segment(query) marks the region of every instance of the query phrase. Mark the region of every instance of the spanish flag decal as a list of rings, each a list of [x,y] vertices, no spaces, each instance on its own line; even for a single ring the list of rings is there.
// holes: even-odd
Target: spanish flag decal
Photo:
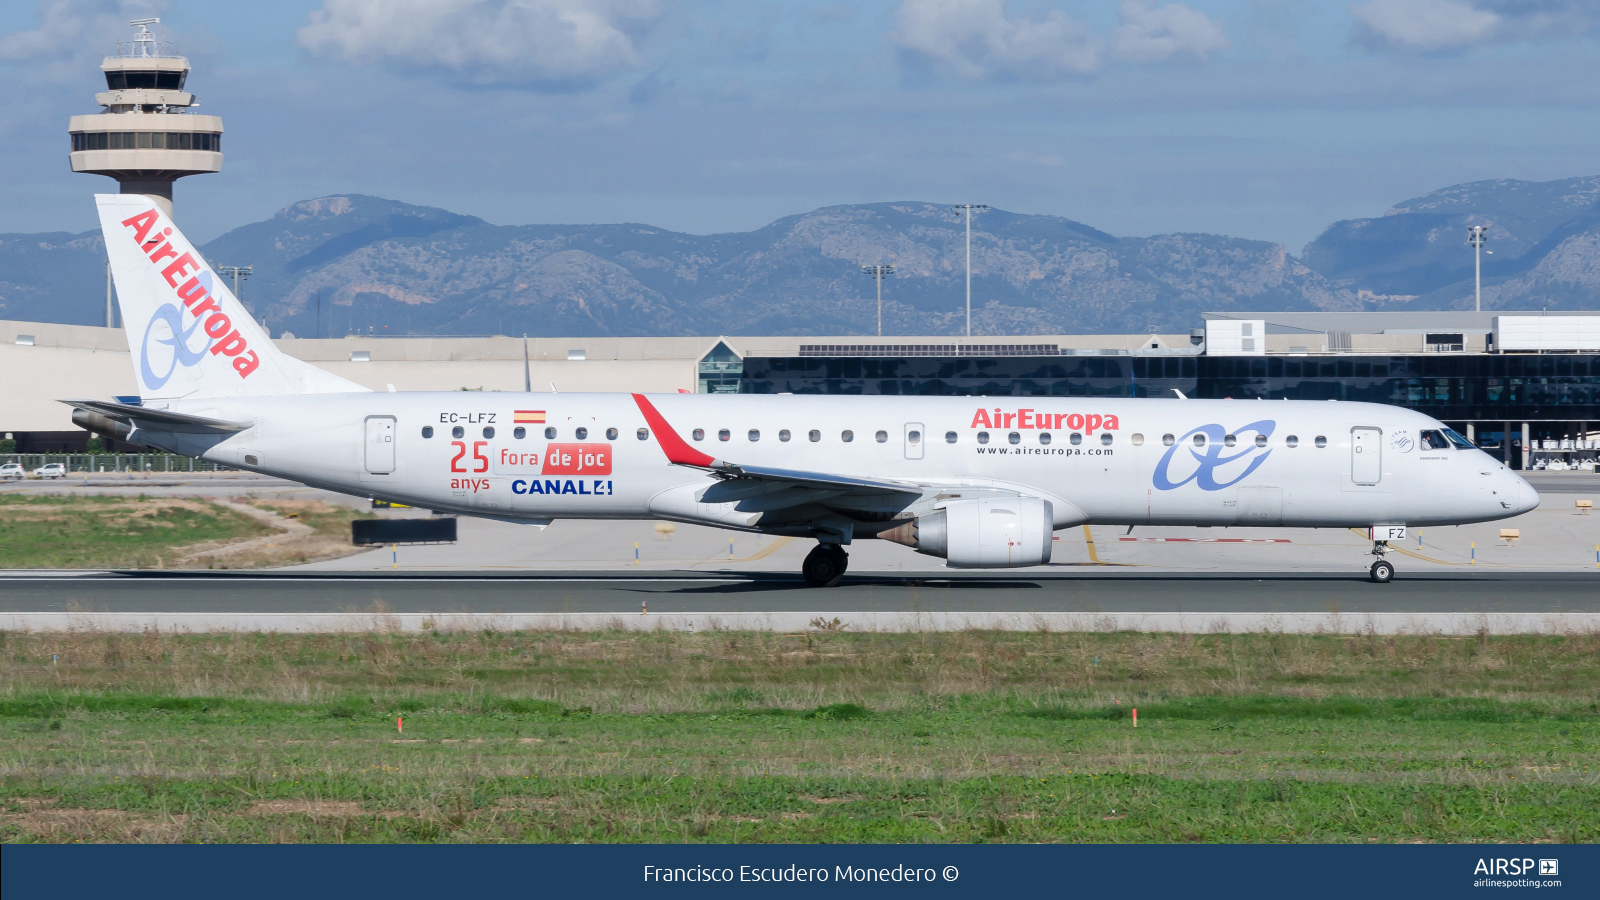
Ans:
[[[543,424],[546,420],[546,415],[544,410],[516,410],[514,413],[514,424]]]

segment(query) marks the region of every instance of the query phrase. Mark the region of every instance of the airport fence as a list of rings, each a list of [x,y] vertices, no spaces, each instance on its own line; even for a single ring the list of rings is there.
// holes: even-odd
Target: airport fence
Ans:
[[[206,460],[200,460],[174,454],[158,453],[95,453],[75,454],[25,453],[0,454],[0,464],[20,463],[29,478],[41,467],[54,463],[64,464],[68,473],[83,474],[164,473],[205,473],[237,470]]]

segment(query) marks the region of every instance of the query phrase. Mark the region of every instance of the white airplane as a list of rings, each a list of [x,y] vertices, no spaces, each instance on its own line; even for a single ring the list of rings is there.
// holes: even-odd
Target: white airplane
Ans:
[[[1371,580],[1387,583],[1395,572],[1384,551],[1411,526],[1464,524],[1512,517],[1538,506],[1538,494],[1517,474],[1426,414],[1367,403],[1062,397],[937,397],[552,393],[374,392],[282,353],[161,210],[142,195],[96,195],[140,390],[138,403],[71,399],[74,422],[93,432],[333,491],[452,513],[544,526],[556,518],[661,519],[817,540],[802,572],[811,585],[835,586],[848,565],[845,547],[862,538],[889,539],[963,569],[1037,566],[1050,562],[1053,531],[1083,524],[1366,528],[1373,543]]]

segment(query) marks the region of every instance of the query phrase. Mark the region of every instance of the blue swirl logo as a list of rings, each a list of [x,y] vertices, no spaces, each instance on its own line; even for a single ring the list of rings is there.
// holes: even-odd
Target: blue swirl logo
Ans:
[[[151,390],[159,389],[167,383],[178,366],[191,367],[202,361],[212,342],[208,337],[205,344],[197,350],[191,350],[188,344],[189,339],[200,327],[200,320],[196,319],[187,329],[183,328],[181,309],[176,304],[168,303],[158,308],[147,326],[143,341],[140,365],[142,378],[146,387]],[[172,347],[172,352],[164,374],[157,374],[151,364],[151,339],[155,332],[155,326],[161,322],[166,322],[168,337],[156,337],[156,343]]]
[[[1202,425],[1183,435],[1165,453],[1154,472],[1153,485],[1157,490],[1170,491],[1194,481],[1202,491],[1216,491],[1234,485],[1246,478],[1264,463],[1272,451],[1256,446],[1256,437],[1269,438],[1277,426],[1274,420],[1260,420],[1246,425],[1233,432],[1236,441],[1244,444],[1236,452],[1225,443],[1229,433],[1219,424]],[[1172,468],[1175,457],[1180,460],[1180,467],[1186,471],[1191,461],[1195,468],[1186,475],[1175,481]],[[1243,471],[1226,481],[1218,481],[1218,469],[1228,469],[1220,476],[1225,478],[1232,474],[1234,463],[1243,467]],[[1194,446],[1190,440],[1201,433],[1207,437],[1203,447]],[[1178,450],[1187,450],[1188,460],[1178,456]]]

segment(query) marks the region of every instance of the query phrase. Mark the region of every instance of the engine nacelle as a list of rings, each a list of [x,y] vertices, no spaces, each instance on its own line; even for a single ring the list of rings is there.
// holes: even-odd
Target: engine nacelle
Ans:
[[[947,503],[944,508],[918,517],[908,523],[881,533],[877,537],[908,545],[918,552],[946,559],[949,566],[955,568],[1004,568],[1042,565],[1050,561],[1053,543],[1053,504],[1038,498],[1013,497],[959,500]]]

